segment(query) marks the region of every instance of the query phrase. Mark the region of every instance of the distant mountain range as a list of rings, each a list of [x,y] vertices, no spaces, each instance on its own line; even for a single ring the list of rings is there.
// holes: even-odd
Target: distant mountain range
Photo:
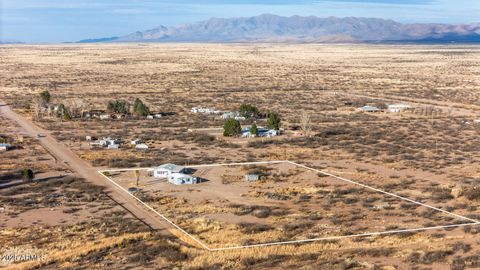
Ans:
[[[395,21],[375,18],[361,18],[353,17],[339,18],[335,17],[321,18],[313,16],[306,17],[298,16],[285,17],[268,14],[243,18],[215,18],[195,23],[171,27],[160,26],[143,32],[139,31],[124,36],[106,38],[81,40],[80,43],[109,42],[269,42],[302,43],[350,43],[373,42],[381,43],[396,42],[430,43],[467,42],[475,43],[480,42],[480,23],[465,25],[433,24],[403,24]]]

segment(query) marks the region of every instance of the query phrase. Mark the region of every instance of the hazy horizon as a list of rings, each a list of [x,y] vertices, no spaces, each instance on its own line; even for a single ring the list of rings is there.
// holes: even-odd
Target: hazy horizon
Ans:
[[[289,16],[293,15],[327,17],[331,16],[342,17],[354,16],[359,17],[370,17],[394,20],[403,23],[431,23],[466,24],[479,22],[480,2],[464,0],[457,1],[437,0],[362,0],[310,1],[306,0],[296,1],[264,1],[260,3],[250,0],[207,0],[200,4],[190,0],[169,1],[103,0],[98,1],[90,0],[77,1],[73,3],[59,0],[48,0],[40,2],[33,0],[0,0],[0,40],[39,43],[71,42],[83,39],[116,36],[124,35],[136,31],[149,29],[160,25],[171,26],[204,20],[214,17],[220,18],[243,17],[254,16],[267,13],[283,16]]]

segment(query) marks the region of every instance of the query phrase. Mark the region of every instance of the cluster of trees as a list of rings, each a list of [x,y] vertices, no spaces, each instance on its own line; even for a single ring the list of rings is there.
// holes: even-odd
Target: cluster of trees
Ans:
[[[77,99],[70,99],[60,104],[51,104],[52,96],[48,90],[44,90],[33,100],[33,108],[37,117],[50,116],[54,116],[64,120],[70,120],[74,117],[81,117],[87,109],[88,107],[85,101]],[[126,114],[131,112],[139,116],[146,116],[150,114],[150,110],[148,106],[144,104],[144,102],[138,98],[136,98],[132,110],[132,107],[128,101],[122,99],[110,100],[107,104],[107,111],[115,113]]]
[[[239,115],[246,118],[247,119],[254,119],[259,117],[260,116],[260,112],[256,106],[249,104],[242,104],[239,109]]]
[[[223,136],[236,136],[241,134],[242,130],[240,122],[235,119],[231,118],[226,120],[224,124],[224,129]],[[253,119],[258,118],[261,114],[257,107],[253,105],[249,104],[241,104],[239,111],[240,116],[244,117],[247,119]],[[281,126],[281,119],[279,114],[275,112],[271,112],[267,114],[267,128],[270,129],[279,130]],[[258,135],[258,128],[256,123],[253,123],[250,130],[251,134]]]
[[[130,105],[127,101],[119,99],[115,100],[110,100],[107,104],[107,110],[110,112],[125,114],[127,114],[130,110]]]
[[[57,117],[63,120],[70,120],[73,114],[78,113],[78,111],[82,110],[82,106],[76,102],[72,101],[68,109],[67,106],[62,103],[57,105],[51,104],[52,96],[48,90],[45,90],[40,93],[37,98],[35,98],[33,102],[34,108],[35,113],[37,117],[44,116],[44,115]],[[56,110],[52,109],[57,106]]]
[[[110,100],[107,104],[107,110],[110,112],[125,114],[127,114],[131,111],[131,107],[129,102],[125,100],[119,99],[115,100]],[[144,104],[143,101],[138,98],[136,98],[134,102],[133,107],[132,113],[137,115],[140,116],[146,116],[150,114],[150,110],[149,107]]]
[[[64,104],[59,104],[58,106],[57,113],[56,111],[57,115],[56,116],[61,119],[66,120],[71,120],[72,118],[71,113],[67,109]]]

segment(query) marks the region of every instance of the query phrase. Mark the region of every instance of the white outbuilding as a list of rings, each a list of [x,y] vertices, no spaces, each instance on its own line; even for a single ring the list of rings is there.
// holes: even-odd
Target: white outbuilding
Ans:
[[[0,143],[0,152],[5,152],[9,150],[12,146],[9,144],[4,143]]]
[[[145,150],[149,148],[147,144],[143,143],[139,143],[141,144],[137,144],[135,147],[135,149],[141,150]]]
[[[391,113],[399,113],[412,108],[413,107],[407,104],[391,104],[389,105],[388,106],[388,111]]]
[[[168,181],[173,184],[177,185],[192,184],[196,184],[197,182],[197,178],[183,173],[171,173],[168,177]]]

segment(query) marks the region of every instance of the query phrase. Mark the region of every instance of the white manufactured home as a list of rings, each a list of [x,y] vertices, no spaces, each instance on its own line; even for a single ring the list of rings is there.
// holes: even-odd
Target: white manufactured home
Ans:
[[[185,167],[173,164],[167,163],[169,164],[164,164],[157,167],[153,169],[153,176],[156,178],[168,178],[169,175],[175,173],[184,173],[185,171]]]

